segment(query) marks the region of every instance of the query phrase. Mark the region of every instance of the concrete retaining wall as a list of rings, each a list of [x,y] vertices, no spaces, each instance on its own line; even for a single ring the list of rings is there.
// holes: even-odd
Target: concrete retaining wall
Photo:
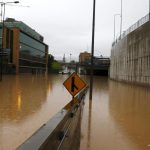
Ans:
[[[121,81],[131,82],[133,83],[145,85],[150,85],[150,21],[147,22],[140,27],[130,33],[125,37],[113,46],[111,52],[111,57],[110,74],[110,78],[113,79]]]

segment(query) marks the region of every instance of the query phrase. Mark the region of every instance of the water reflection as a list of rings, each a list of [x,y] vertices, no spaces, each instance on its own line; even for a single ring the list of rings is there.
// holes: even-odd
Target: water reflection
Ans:
[[[150,110],[150,88],[135,86],[128,84],[121,83],[113,81],[103,77],[94,77],[94,84],[92,104],[90,108],[89,101],[89,95],[86,96],[85,105],[83,113],[82,125],[81,132],[82,134],[80,150],[99,150],[97,149],[106,150],[149,150],[150,140],[150,116],[149,118]]]
[[[148,145],[150,144],[150,94],[150,88],[143,87],[132,85],[114,82],[112,80],[109,85],[110,90],[109,105],[109,110],[112,118],[121,129],[122,129],[123,133],[127,135],[130,139],[133,142],[137,144],[139,149],[144,150],[149,149]]]
[[[65,76],[59,75],[43,76],[37,75],[31,76],[33,75],[22,75],[18,76],[4,76],[2,82],[0,82],[0,150],[10,150],[14,149],[18,146],[30,136],[42,125],[46,122],[55,114],[62,108],[71,100],[71,96],[69,94],[63,86],[64,80],[69,76],[63,75]],[[21,130],[21,135],[20,133]]]
[[[6,118],[6,115],[9,120],[16,120],[16,118],[20,118],[19,121],[21,121],[21,120],[25,118],[23,117],[29,115],[39,109],[46,99],[48,93],[47,90],[49,85],[51,88],[51,85],[46,84],[48,83],[46,78],[42,78],[35,76],[29,77],[31,76],[19,76],[13,77],[15,76],[10,76],[6,78],[5,77],[1,84],[0,85],[1,96],[0,103],[0,114],[4,117],[0,117],[0,123],[3,119],[3,122]]]
[[[88,150],[90,150],[91,136],[91,125],[92,111],[92,102],[90,99],[89,104],[89,109],[88,122],[88,129],[87,134],[88,132],[88,138],[87,142],[88,148],[87,146]]]
[[[94,78],[93,89],[93,96],[92,101],[89,101],[89,92],[86,96],[85,105],[83,113],[83,117],[81,127],[82,125],[81,136],[81,142],[80,149],[83,150],[95,150],[100,149],[105,150],[105,145],[109,150],[108,144],[103,144],[107,142],[104,140],[108,138],[109,137],[105,138],[108,131],[104,129],[108,127],[108,120],[107,122],[108,116],[108,78],[104,77],[99,77],[95,76]],[[87,79],[88,80],[87,76],[85,79],[86,80]]]
[[[18,96],[17,103],[18,111],[21,111],[21,104],[22,100],[21,99],[21,95],[19,93]]]
[[[136,86],[110,81],[104,77],[94,77],[93,92],[93,97],[92,101],[89,101],[89,92],[86,96],[85,105],[83,112],[81,134],[82,135],[81,142],[81,150],[96,150],[100,149],[105,150],[149,150],[150,140],[150,88]],[[72,97],[63,86],[63,83],[68,76],[67,75],[39,76],[22,75],[20,76],[4,76],[3,80],[0,84],[0,150],[10,150],[14,149],[33,133],[37,129],[70,101]],[[89,82],[89,76],[81,76],[88,84]],[[11,138],[11,140],[7,140]]]

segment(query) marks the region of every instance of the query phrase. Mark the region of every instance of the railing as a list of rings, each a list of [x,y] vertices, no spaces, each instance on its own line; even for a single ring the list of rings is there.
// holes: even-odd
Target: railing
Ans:
[[[59,112],[51,119],[39,129],[28,139],[21,145],[16,149],[18,150],[59,150],[74,149],[79,149],[80,143],[80,132],[81,118],[83,103],[84,98],[88,88],[87,86],[81,93],[76,96],[74,100],[73,100],[69,103]]]
[[[150,20],[150,16],[148,13],[147,15],[143,17],[134,24],[121,34],[122,35],[118,37],[112,44],[113,47],[115,44],[116,43],[120,40],[127,36],[127,35],[141,26]]]
[[[149,14],[147,14],[147,15],[143,17],[130,27],[128,29],[125,33],[126,33],[125,36],[131,32],[135,30],[144,24],[149,21]]]

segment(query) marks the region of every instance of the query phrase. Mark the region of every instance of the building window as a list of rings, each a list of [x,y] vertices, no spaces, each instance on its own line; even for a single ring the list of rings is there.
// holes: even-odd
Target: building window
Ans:
[[[20,56],[19,61],[19,65],[23,67],[24,66],[31,68],[44,68],[45,70],[46,64],[46,53],[45,48],[46,50],[46,45],[45,45],[40,42],[21,32],[20,35],[20,47],[19,58]]]

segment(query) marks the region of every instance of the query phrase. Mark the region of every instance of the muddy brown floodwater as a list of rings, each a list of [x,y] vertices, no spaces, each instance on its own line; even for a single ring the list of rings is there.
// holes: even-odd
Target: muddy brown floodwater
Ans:
[[[150,150],[150,88],[142,87],[123,83],[112,81],[104,77],[94,77],[94,92],[92,101],[89,101],[87,94],[86,99],[84,108],[82,120],[81,143],[80,150]]]
[[[70,101],[71,97],[62,84],[67,77],[68,76],[56,75],[58,76],[52,75],[47,77],[38,75],[39,76],[25,75],[18,76],[4,76],[2,82],[0,82],[0,150],[13,150],[15,149],[30,136],[40,127],[45,123],[56,113],[62,108]]]
[[[81,132],[81,143],[80,150],[150,150],[150,88],[143,87],[112,81],[104,77],[94,77],[94,82],[93,97],[92,101],[89,101],[89,92],[86,96],[82,119]],[[22,75],[18,76],[4,76],[2,82],[0,82],[0,150],[14,150],[40,127],[56,114],[59,110],[71,100],[71,97],[67,90],[63,86],[63,82],[69,76],[65,75],[53,75],[45,76]],[[89,76],[82,76],[85,81],[89,83]]]

